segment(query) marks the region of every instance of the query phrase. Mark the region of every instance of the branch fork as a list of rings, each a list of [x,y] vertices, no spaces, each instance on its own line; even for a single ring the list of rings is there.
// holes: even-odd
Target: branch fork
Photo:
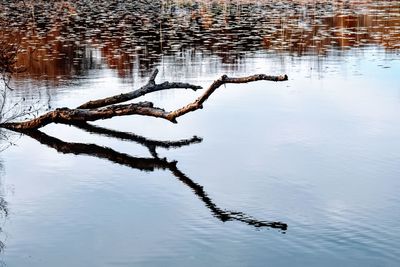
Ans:
[[[203,87],[187,83],[173,82],[168,81],[158,84],[154,81],[158,73],[158,69],[155,69],[150,76],[147,84],[136,90],[126,93],[87,102],[74,109],[66,108],[59,108],[44,114],[36,118],[22,122],[11,122],[0,124],[0,127],[7,128],[16,131],[23,131],[27,130],[38,129],[50,123],[77,124],[85,122],[111,118],[116,116],[137,115],[149,116],[164,119],[177,124],[177,118],[190,112],[202,109],[205,101],[222,85],[233,83],[246,83],[264,80],[277,82],[289,80],[287,75],[274,76],[262,74],[258,74],[245,77],[234,78],[223,75],[212,83],[204,93],[193,102],[173,111],[165,111],[164,109],[154,106],[154,104],[148,101],[128,104],[120,104],[129,101],[153,92],[170,89],[190,89],[195,91]]]

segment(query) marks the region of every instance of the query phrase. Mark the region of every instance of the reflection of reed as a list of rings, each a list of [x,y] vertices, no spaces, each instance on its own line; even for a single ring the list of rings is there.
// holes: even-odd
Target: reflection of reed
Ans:
[[[0,218],[7,218],[9,213],[8,207],[8,203],[7,202],[3,197],[4,196],[0,196]],[[5,247],[5,243],[1,240],[0,241],[0,252],[2,252],[3,251]],[[0,162],[0,172],[1,172],[3,167],[2,162]],[[2,231],[2,227],[0,227],[0,234]],[[0,260],[0,266],[2,262]]]
[[[388,49],[396,49],[400,48],[400,18],[396,16],[392,17],[387,17],[381,13],[382,19],[373,14],[343,14],[339,13],[328,17],[315,18],[299,27],[282,26],[280,31],[277,31],[266,34],[263,38],[264,47],[268,49],[274,49],[291,52],[300,55],[307,53],[325,54],[330,49],[338,48],[343,49],[345,48],[356,47],[372,44],[380,45]],[[301,18],[298,17],[296,21],[301,22]]]
[[[59,139],[50,136],[42,132],[36,130],[23,133],[33,138],[42,144],[55,149],[61,153],[80,155],[87,155],[108,160],[112,162],[116,163],[136,169],[147,171],[151,171],[157,169],[169,170],[174,176],[192,190],[212,213],[217,218],[222,221],[239,221],[255,227],[267,227],[279,229],[283,231],[287,230],[287,224],[281,222],[265,221],[258,220],[241,212],[225,210],[218,207],[208,195],[202,186],[196,183],[178,169],[176,161],[168,161],[167,159],[155,157],[151,158],[143,158],[133,157],[127,154],[121,153],[109,148],[100,146],[93,144],[73,143],[65,142]],[[154,147],[178,147],[188,145],[188,144],[201,142],[201,139],[195,137],[191,139],[174,142],[170,141],[157,141],[129,133],[120,132],[86,124],[78,127],[90,132],[102,134],[119,139],[135,141],[149,148]]]
[[[163,1],[162,11],[160,1],[127,1],[123,3],[115,1],[98,1],[94,4],[86,1],[78,1],[70,2],[67,8],[58,2],[53,5],[34,4],[35,12],[34,19],[27,17],[30,13],[27,7],[17,1],[4,5],[3,21],[13,21],[2,27],[3,37],[11,40],[22,40],[22,51],[18,58],[18,64],[27,66],[29,74],[38,75],[47,75],[49,79],[62,75],[81,74],[91,68],[96,68],[101,63],[118,70],[121,77],[130,74],[133,69],[146,70],[152,69],[166,55],[180,57],[188,51],[201,51],[217,55],[222,63],[235,63],[250,51],[268,50],[289,52],[299,55],[306,53],[323,54],[332,49],[361,46],[371,44],[382,46],[388,50],[400,49],[400,4],[396,1],[380,1],[379,5],[372,1],[344,1],[275,1],[271,0],[257,1],[223,1]]]

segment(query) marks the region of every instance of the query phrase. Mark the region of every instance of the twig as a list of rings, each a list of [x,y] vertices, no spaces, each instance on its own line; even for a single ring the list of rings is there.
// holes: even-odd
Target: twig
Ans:
[[[166,82],[159,84],[155,84],[155,79],[158,73],[158,69],[155,69],[152,73],[147,84],[140,88],[131,92],[123,94],[113,96],[102,99],[94,100],[85,103],[76,108],[81,109],[90,109],[97,108],[124,102],[137,98],[146,94],[158,91],[169,89],[191,89],[195,91],[203,87],[186,83],[172,82]]]

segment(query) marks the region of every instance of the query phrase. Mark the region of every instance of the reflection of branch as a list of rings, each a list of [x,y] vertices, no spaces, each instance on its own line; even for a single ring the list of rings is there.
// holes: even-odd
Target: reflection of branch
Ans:
[[[8,209],[8,205],[7,201],[5,201],[3,197],[0,197],[0,215],[5,218],[7,217],[9,213]],[[2,252],[4,250],[5,246],[4,242],[2,241],[0,241],[0,252]],[[0,226],[0,232],[2,232],[2,228]]]
[[[234,221],[232,220],[240,221],[252,226],[259,227],[266,227],[277,228],[283,230],[287,230],[287,224],[281,222],[263,221],[258,220],[241,212],[230,211],[219,208],[207,194],[204,190],[203,187],[196,183],[179,170],[176,166],[170,166],[169,170],[182,182],[186,185],[190,187],[195,193],[204,203],[212,212],[214,216],[224,222],[227,221]]]
[[[50,136],[38,130],[32,131],[27,131],[23,133],[35,139],[41,143],[57,150],[58,152],[66,154],[85,155],[93,156],[99,158],[106,159],[112,162],[116,163],[140,170],[151,171],[155,169],[169,169],[169,165],[175,165],[175,162],[169,162],[165,159],[153,158],[141,158],[135,157],[122,153],[116,151],[110,148],[106,147],[99,146],[94,144],[74,143],[65,142],[59,139]]]
[[[118,131],[97,126],[87,123],[82,123],[73,125],[88,132],[102,135],[115,138],[126,141],[133,141],[147,147],[153,157],[157,158],[158,156],[156,150],[157,147],[160,147],[168,149],[171,148],[178,148],[184,146],[190,145],[196,143],[200,143],[203,139],[196,136],[194,136],[190,139],[185,139],[177,141],[164,141],[154,140],[148,139],[142,136],[137,135],[133,133],[125,132]]]
[[[35,139],[42,144],[55,149],[59,152],[64,153],[70,153],[78,155],[83,154],[109,160],[109,161],[130,167],[136,169],[151,171],[155,169],[162,169],[171,171],[171,173],[192,190],[212,213],[215,217],[224,222],[236,220],[255,227],[267,227],[280,229],[284,231],[287,230],[287,224],[281,222],[261,221],[245,214],[246,213],[231,211],[222,209],[216,205],[213,201],[207,194],[201,185],[197,184],[177,168],[177,162],[175,161],[170,162],[166,159],[152,158],[138,158],[122,153],[116,151],[110,148],[100,146],[93,144],[71,143],[57,139],[37,130],[24,132],[24,133]]]

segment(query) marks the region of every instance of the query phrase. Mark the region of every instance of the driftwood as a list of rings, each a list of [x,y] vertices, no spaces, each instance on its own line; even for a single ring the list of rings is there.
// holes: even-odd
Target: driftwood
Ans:
[[[228,83],[245,83],[262,80],[277,81],[284,81],[288,79],[287,75],[279,76],[270,76],[262,74],[239,78],[230,78],[225,75],[213,82],[207,90],[193,102],[179,109],[172,111],[166,111],[155,106],[150,102],[144,102],[125,104],[120,103],[132,100],[149,93],[169,89],[189,89],[196,90],[202,87],[185,83],[174,83],[166,82],[156,85],[155,80],[158,70],[156,69],[145,86],[126,94],[122,94],[102,99],[87,102],[74,109],[66,108],[60,108],[28,121],[20,122],[9,122],[0,124],[1,127],[24,133],[43,144],[56,150],[61,153],[92,156],[110,161],[114,163],[145,171],[151,171],[158,169],[168,171],[180,181],[191,189],[211,212],[217,218],[223,222],[228,221],[238,221],[256,227],[264,227],[275,228],[283,231],[287,231],[287,224],[277,221],[269,221],[259,220],[244,213],[220,208],[209,196],[202,187],[177,168],[177,161],[171,161],[165,158],[160,158],[156,151],[158,147],[167,148],[175,148],[202,142],[201,138],[195,136],[191,138],[178,141],[163,141],[153,140],[131,133],[121,132],[92,125],[87,122],[110,118],[115,116],[136,115],[142,115],[162,118],[175,123],[177,118],[197,109],[201,109],[204,103],[217,88]],[[94,144],[76,143],[68,143],[37,130],[50,123],[58,123],[69,124],[88,132],[122,140],[136,142],[148,148],[151,156],[146,158],[136,157]]]
[[[103,159],[135,169],[146,171],[152,171],[157,169],[169,171],[174,176],[185,185],[191,189],[216,218],[223,222],[230,221],[237,221],[259,228],[261,227],[274,228],[285,232],[288,227],[286,223],[274,221],[259,220],[242,212],[223,209],[218,206],[206,192],[203,186],[199,185],[177,168],[177,161],[170,161],[165,158],[153,157],[144,158],[131,156],[127,154],[118,152],[110,148],[99,146],[95,144],[74,143],[66,142],[54,137],[48,135],[38,130],[28,130],[23,132],[42,144],[52,148],[61,153],[67,154],[84,155],[91,156]],[[127,140],[134,141],[149,148],[158,147],[170,148],[171,147],[179,147],[203,141],[199,137],[177,141],[164,141],[150,140],[144,137],[129,133],[121,132],[87,124],[85,125],[74,126],[93,133],[104,135],[122,140]]]
[[[90,101],[79,106],[78,109],[90,109],[102,107],[115,104],[125,102],[137,98],[146,94],[154,92],[173,88],[174,89],[191,89],[195,91],[203,87],[185,83],[180,83],[176,82],[174,83],[166,82],[159,84],[155,84],[155,79],[158,73],[158,69],[155,69],[151,75],[147,84],[140,88],[131,92],[110,97],[98,100]]]
[[[204,93],[193,102],[183,107],[173,111],[165,111],[164,109],[156,107],[150,102],[143,102],[128,104],[118,104],[120,103],[135,99],[141,96],[157,91],[169,89],[189,89],[196,90],[202,87],[186,83],[175,83],[166,82],[159,84],[154,83],[158,72],[157,68],[150,77],[149,81],[145,86],[126,94],[122,94],[102,99],[87,102],[74,109],[66,108],[59,108],[33,119],[22,122],[12,122],[0,124],[0,127],[7,128],[16,131],[23,131],[27,130],[38,129],[50,123],[76,124],[110,118],[117,116],[136,115],[141,115],[162,118],[177,124],[177,118],[197,109],[201,109],[205,101],[209,98],[212,93],[222,85],[230,83],[245,83],[263,80],[274,81],[284,81],[288,79],[287,75],[273,76],[261,74],[238,78],[232,78],[225,75],[214,81]]]

